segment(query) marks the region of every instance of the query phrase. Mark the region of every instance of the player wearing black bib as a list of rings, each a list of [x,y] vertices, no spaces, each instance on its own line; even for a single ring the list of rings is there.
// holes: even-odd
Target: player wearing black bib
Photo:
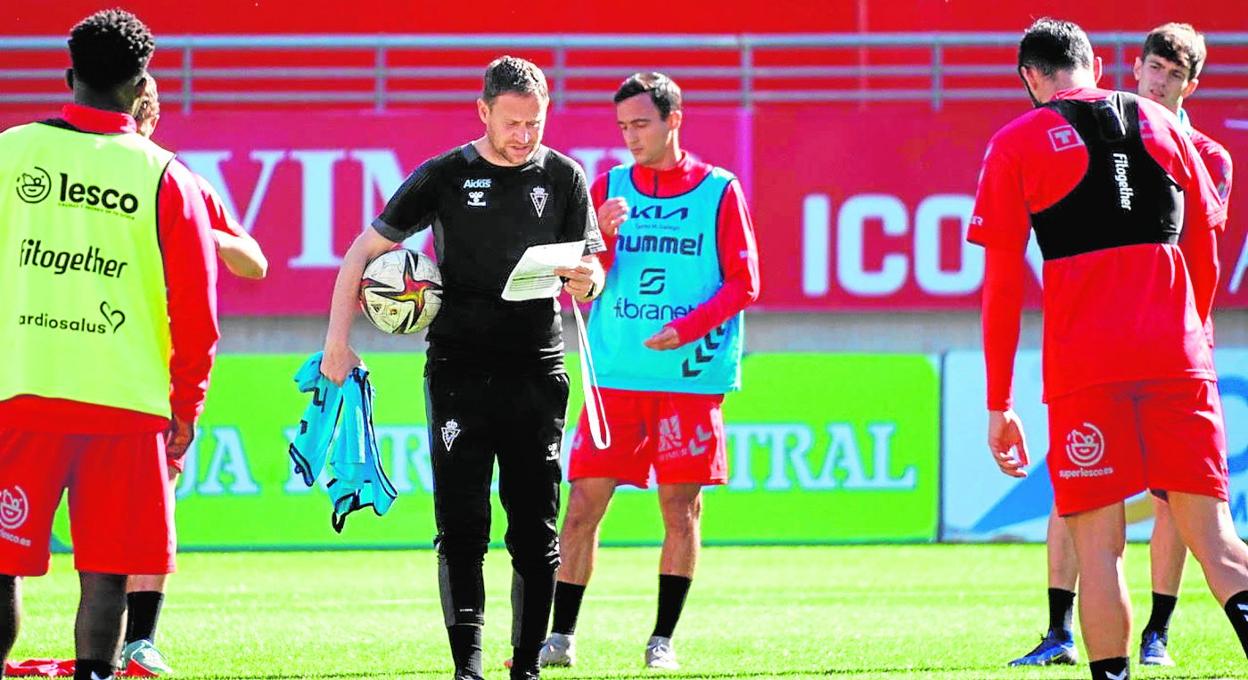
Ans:
[[[500,298],[509,273],[529,246],[586,240],[584,263],[575,269],[559,270],[567,279],[565,290],[580,301],[590,300],[602,287],[603,274],[595,254],[603,249],[583,170],[569,158],[540,144],[549,96],[544,75],[533,63],[504,56],[487,67],[483,94],[476,104],[487,133],[483,137],[424,162],[406,180],[368,230],[359,236],[346,254],[336,282],[321,372],[339,384],[360,360],[346,341],[365,263],[420,230],[432,227],[444,287],[442,308],[428,331],[429,348],[425,380],[438,531],[439,583],[457,679],[480,679],[484,590],[481,564],[489,542],[491,476],[496,455],[500,472],[499,493],[509,522],[505,540],[513,562],[513,663],[511,678],[538,678],[538,652],[546,634],[559,558],[556,528],[561,474],[559,458],[568,396],[558,302],[548,299],[512,303]]]

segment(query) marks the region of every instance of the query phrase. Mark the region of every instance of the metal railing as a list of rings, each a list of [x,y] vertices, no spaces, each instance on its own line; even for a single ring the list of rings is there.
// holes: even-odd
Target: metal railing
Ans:
[[[151,70],[163,82],[162,101],[190,113],[197,105],[326,104],[369,106],[379,112],[397,105],[469,101],[478,94],[483,53],[519,52],[545,68],[556,106],[586,102],[606,102],[622,75],[639,70],[663,70],[679,80],[698,82],[686,95],[692,101],[734,103],[746,107],[773,102],[928,102],[937,110],[947,101],[993,100],[1019,97],[1013,54],[1018,33],[873,33],[867,34],[619,35],[194,35],[159,37],[158,57]],[[0,104],[32,104],[63,101],[63,67],[40,64],[33,67],[0,67]],[[1201,98],[1248,98],[1248,63],[1216,61],[1217,47],[1248,47],[1248,33],[1212,33],[1205,35],[1216,57],[1202,76]],[[1092,33],[1097,53],[1104,58],[1106,81],[1119,89],[1129,84],[1132,63],[1143,37],[1139,32]],[[64,37],[0,37],[0,53],[22,54],[26,61],[66,62]],[[448,55],[464,57],[464,65],[436,65],[419,61],[445,61]],[[341,63],[323,64],[326,54],[341,56]],[[265,64],[277,54],[293,64]],[[289,87],[291,81],[309,82],[310,87]],[[223,56],[229,65],[212,65]]]

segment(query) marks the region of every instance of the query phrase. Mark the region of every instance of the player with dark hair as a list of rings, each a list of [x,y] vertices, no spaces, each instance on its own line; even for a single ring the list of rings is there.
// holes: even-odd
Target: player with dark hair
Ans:
[[[127,668],[131,661],[153,675],[171,673],[172,669],[161,651],[155,646],[156,632],[163,603],[167,574],[130,575],[127,582],[127,615],[121,660],[121,668]],[[267,272],[268,262],[259,245],[226,209],[216,191],[199,175],[195,173],[194,178],[206,204],[211,222],[211,233],[218,255],[231,273],[242,278],[263,279]],[[151,138],[160,119],[159,95],[155,78],[150,75],[134,116],[138,132],[145,137]],[[175,487],[184,463],[183,458],[170,458],[168,462],[170,484]]]
[[[1212,179],[1224,205],[1228,203],[1232,177],[1231,157],[1224,147],[1191,126],[1182,104],[1196,89],[1207,55],[1203,37],[1189,24],[1169,23],[1156,28],[1148,34],[1134,65],[1138,96],[1153,100],[1176,114],[1191,139]],[[1155,520],[1150,545],[1150,565],[1153,590],[1151,614],[1141,634],[1139,661],[1142,665],[1175,665],[1167,649],[1169,623],[1176,604],[1187,553],[1163,495],[1151,494]],[[1048,553],[1050,626],[1040,644],[1028,654],[1013,661],[1011,665],[1077,664],[1072,625],[1077,572],[1073,546],[1066,525],[1055,512],[1050,518],[1047,537]],[[1207,333],[1213,335],[1211,315],[1207,321]]]
[[[133,116],[146,85],[154,41],[146,26],[127,11],[109,10],[93,14],[73,28],[69,42],[72,65],[66,75],[75,102],[62,108],[62,118],[11,128],[0,135],[0,183],[18,190],[0,192],[0,219],[9,237],[0,243],[0,258],[19,265],[0,271],[0,352],[10,359],[0,365],[0,490],[6,510],[0,563],[0,656],[7,656],[17,633],[20,607],[18,577],[47,573],[52,519],[63,491],[68,488],[73,548],[82,591],[75,629],[75,678],[111,679],[125,610],[126,573],[162,574],[174,570],[172,496],[165,461],[184,456],[202,406],[218,334],[215,306],[215,275],[207,211],[191,173],[170,153],[138,134]]]
[[[602,288],[602,271],[595,254],[603,250],[583,171],[573,160],[541,144],[549,98],[544,73],[529,61],[505,56],[489,64],[477,108],[486,135],[424,162],[404,182],[378,218],[349,248],[336,280],[322,366],[322,373],[339,384],[360,360],[347,342],[365,263],[422,229],[432,227],[443,281],[443,305],[429,329],[425,380],[434,486],[440,592],[457,679],[480,679],[484,593],[482,562],[489,542],[491,477],[496,457],[499,469],[499,494],[509,521],[505,539],[513,564],[512,678],[528,680],[539,677],[538,653],[546,634],[559,555],[556,527],[562,471],[559,460],[568,395],[558,303],[550,299],[507,303],[500,295],[511,271],[530,245],[586,241],[582,265],[556,271],[567,279],[564,289],[580,302],[592,299]]]
[[[624,81],[614,96],[618,126],[636,163],[618,166],[597,178],[591,191],[609,248],[607,287],[593,308],[589,334],[606,412],[612,413],[613,443],[601,451],[589,440],[589,416],[582,412],[569,463],[570,498],[561,533],[562,562],[558,576],[552,633],[542,650],[542,664],[566,666],[575,664],[575,629],[582,598],[595,563],[599,526],[617,486],[624,484],[646,488],[654,468],[665,535],[660,559],[657,619],[644,654],[648,668],[678,668],[672,636],[691,584],[699,551],[702,487],[728,481],[722,407],[725,392],[739,390],[744,308],[757,299],[759,288],[757,248],[751,218],[740,183],[730,172],[700,161],[681,148],[679,137],[684,115],[679,86],[661,73],[636,73]],[[686,310],[667,323],[624,313],[625,305],[643,304]],[[698,247],[653,251],[638,246],[642,240],[656,235]]]
[[[1031,25],[1019,45],[1018,73],[1036,107],[994,134],[984,160],[968,239],[986,248],[983,319],[989,417],[988,446],[1003,473],[1024,477],[1029,460],[1021,422],[1009,405],[1013,363],[1018,340],[1027,243],[1033,230],[1044,259],[1044,393],[1049,412],[1051,452],[1047,459],[1057,510],[1069,527],[1081,581],[1080,617],[1094,680],[1123,680],[1129,676],[1130,611],[1122,568],[1126,532],[1123,500],[1145,489],[1166,492],[1179,534],[1201,564],[1210,587],[1248,654],[1248,548],[1237,537],[1229,510],[1225,436],[1210,339],[1205,331],[1217,284],[1217,231],[1225,224],[1225,209],[1192,141],[1160,104],[1130,94],[1097,89],[1100,67],[1085,33],[1073,23],[1045,18]]]

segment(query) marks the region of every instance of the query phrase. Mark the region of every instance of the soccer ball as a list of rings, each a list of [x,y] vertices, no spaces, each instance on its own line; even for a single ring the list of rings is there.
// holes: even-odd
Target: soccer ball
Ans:
[[[440,271],[435,263],[423,254],[400,248],[386,252],[372,260],[364,269],[360,291],[360,304],[367,319],[382,332],[393,334],[410,334],[426,328],[433,320],[440,308],[442,287]]]

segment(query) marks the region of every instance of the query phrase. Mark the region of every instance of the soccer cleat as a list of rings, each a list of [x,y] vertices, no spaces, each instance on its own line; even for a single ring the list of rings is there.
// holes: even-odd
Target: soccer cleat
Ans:
[[[541,667],[570,667],[575,665],[576,648],[574,635],[558,633],[552,633],[543,645],[539,653],[539,662]]]
[[[1145,630],[1142,637],[1138,662],[1142,665],[1163,666],[1175,666],[1176,664],[1167,651],[1168,636],[1154,631]]]
[[[1075,665],[1079,663],[1078,654],[1073,639],[1060,639],[1050,631],[1042,639],[1039,645],[1027,654],[1010,662],[1008,666],[1037,666],[1060,665]]]
[[[122,654],[122,667],[127,668],[132,664],[136,665],[149,673],[156,675],[170,674],[174,672],[161,653],[150,640],[142,639],[127,644],[124,648]]]
[[[654,669],[677,670],[679,666],[671,639],[666,637],[652,636],[647,644],[645,653],[646,667]]]

